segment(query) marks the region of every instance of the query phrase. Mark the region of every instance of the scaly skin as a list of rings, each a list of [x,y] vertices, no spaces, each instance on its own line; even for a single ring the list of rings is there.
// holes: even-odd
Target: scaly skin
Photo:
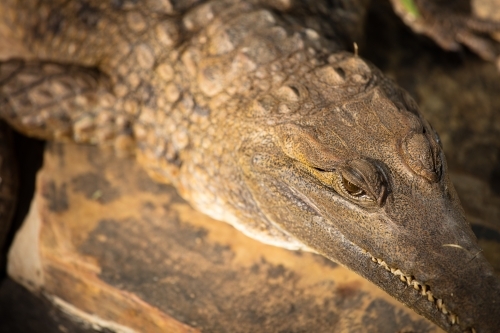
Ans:
[[[114,146],[119,152],[132,151],[156,180],[174,183],[181,195],[202,212],[229,223],[257,240],[288,248],[315,251],[354,270],[449,332],[496,332],[500,327],[500,284],[481,253],[447,174],[447,165],[436,134],[420,114],[414,100],[370,64],[345,50],[360,31],[366,1],[347,1],[341,6],[318,1],[311,4],[276,0],[263,5],[258,1],[224,0],[200,1],[134,1],[26,1],[4,0],[0,4],[0,23],[4,34],[26,46],[33,56],[0,62],[0,115],[18,130],[37,137]]]

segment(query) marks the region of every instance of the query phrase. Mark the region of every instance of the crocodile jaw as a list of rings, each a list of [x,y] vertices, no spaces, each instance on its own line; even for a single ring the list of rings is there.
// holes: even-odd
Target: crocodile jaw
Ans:
[[[447,173],[446,161],[437,136],[428,123],[421,116],[415,103],[386,81],[378,78],[378,83],[358,96],[326,106],[320,114],[297,120],[285,120],[262,129],[260,133],[248,138],[240,148],[238,165],[243,175],[246,189],[251,192],[259,216],[253,219],[265,219],[312,250],[351,269],[376,284],[397,299],[449,332],[496,332],[500,326],[500,281],[495,276],[491,266],[482,255],[476,239],[464,216],[463,210]],[[374,199],[368,204],[357,197],[346,194],[345,185],[352,182],[362,188],[364,196]],[[241,218],[239,223],[246,224],[246,218]]]
[[[349,268],[374,283],[400,301],[449,332],[494,332],[500,325],[500,320],[493,314],[500,313],[500,284],[490,265],[481,254],[474,235],[465,219],[452,185],[447,177],[443,177],[442,184],[451,193],[448,197],[436,195],[429,200],[418,200],[425,194],[416,195],[412,206],[407,206],[413,216],[405,221],[394,220],[394,211],[365,213],[334,193],[313,182],[293,167],[282,165],[275,158],[265,154],[259,154],[253,160],[255,167],[255,162],[277,166],[275,174],[263,176],[256,167],[247,178],[261,209],[270,220],[314,251]],[[395,199],[392,194],[387,199],[387,208]],[[356,218],[350,218],[348,213],[357,210]],[[252,181],[252,177],[259,177],[258,186]]]

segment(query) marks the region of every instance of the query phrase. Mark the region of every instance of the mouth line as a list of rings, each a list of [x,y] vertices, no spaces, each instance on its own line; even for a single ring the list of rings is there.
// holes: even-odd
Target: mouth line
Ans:
[[[426,297],[428,301],[433,303],[437,309],[445,316],[449,325],[451,326],[460,324],[459,316],[448,309],[442,299],[433,294],[430,286],[417,280],[413,275],[406,274],[397,268],[391,267],[383,260],[375,257],[370,253],[362,248],[351,242],[354,245],[359,248],[359,249],[363,254],[368,255],[372,262],[399,278],[400,281],[415,289],[422,297]],[[312,209],[316,212],[317,216],[323,217],[323,215],[320,209],[300,191],[289,184],[289,189],[302,200]],[[468,327],[465,332],[472,333],[478,333],[473,327]]]
[[[407,285],[412,287],[419,292],[422,297],[427,297],[428,301],[433,303],[440,312],[447,317],[447,320],[450,325],[458,325],[460,322],[458,315],[450,311],[443,302],[441,298],[439,298],[433,294],[429,285],[420,282],[414,278],[414,276],[404,273],[399,269],[391,267],[383,260],[375,257],[365,250],[361,251],[366,254],[370,257],[371,261],[391,273],[395,276],[399,278],[402,283],[406,283]],[[468,332],[472,333],[476,333],[475,329],[469,326]]]
[[[289,184],[288,187],[294,195],[295,195],[301,200],[310,208],[316,213],[316,215],[321,217],[323,215],[318,207],[305,195],[300,191],[294,187],[295,186]]]

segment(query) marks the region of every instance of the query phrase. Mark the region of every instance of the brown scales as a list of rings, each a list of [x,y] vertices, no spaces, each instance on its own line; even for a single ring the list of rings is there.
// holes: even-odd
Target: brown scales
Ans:
[[[345,265],[378,285],[389,293],[450,332],[468,331],[495,332],[500,325],[496,313],[500,312],[500,283],[479,250],[449,178],[438,136],[421,115],[413,99],[375,68],[355,55],[345,52],[359,36],[367,1],[350,1],[338,7],[322,1],[313,2],[220,0],[204,1],[148,1],[142,4],[125,1],[28,1],[6,0],[0,3],[1,32],[25,49],[0,63],[0,115],[21,132],[45,139],[68,140],[114,147],[119,152],[133,153],[156,180],[173,183],[183,197],[202,212],[229,223],[258,240],[287,248],[312,250]],[[465,25],[453,16],[458,28],[444,37],[467,45],[491,61],[495,43],[485,43],[466,29],[478,30],[478,23]],[[396,281],[394,274],[405,271],[415,286],[428,298],[416,298],[413,289]],[[432,24],[437,12],[422,5],[423,18]],[[387,271],[373,267],[371,258],[381,258]],[[480,31],[498,28],[494,25],[482,24]],[[460,248],[446,247],[442,244],[458,244]],[[367,258],[362,249],[374,255]],[[392,273],[390,267],[400,267]]]

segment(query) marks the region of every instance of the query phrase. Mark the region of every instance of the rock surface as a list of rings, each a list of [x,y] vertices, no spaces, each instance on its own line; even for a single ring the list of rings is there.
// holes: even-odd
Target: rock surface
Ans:
[[[45,296],[65,312],[97,325],[119,332],[350,332],[440,332],[434,326],[402,306],[370,283],[351,272],[317,255],[289,251],[265,245],[248,238],[226,224],[212,220],[194,210],[169,186],[155,184],[132,160],[115,157],[113,153],[86,146],[51,144],[45,154],[44,166],[38,177],[36,194],[26,221],[16,238],[10,254],[9,274],[28,288]]]

